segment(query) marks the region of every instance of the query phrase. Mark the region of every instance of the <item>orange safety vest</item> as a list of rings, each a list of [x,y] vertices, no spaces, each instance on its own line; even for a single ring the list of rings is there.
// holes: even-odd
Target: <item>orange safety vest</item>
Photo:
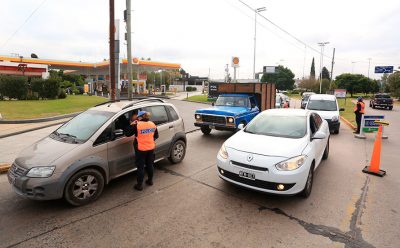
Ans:
[[[149,121],[146,122],[142,121],[138,121],[137,124],[137,135],[136,139],[138,144],[138,150],[142,151],[146,151],[153,150],[155,147],[154,134],[156,129],[156,125],[153,122]]]
[[[360,109],[359,113],[364,114],[365,112],[365,106],[364,102],[357,102],[357,103],[354,108],[354,111],[357,111],[357,104],[360,104],[361,108],[361,111]]]

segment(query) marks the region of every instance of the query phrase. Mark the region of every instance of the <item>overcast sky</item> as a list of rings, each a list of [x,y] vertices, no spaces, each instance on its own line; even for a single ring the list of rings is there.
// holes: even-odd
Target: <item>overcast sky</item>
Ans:
[[[254,13],[237,0],[145,0],[132,0],[133,56],[149,58],[153,60],[180,63],[184,69],[192,75],[208,76],[210,70],[210,78],[223,78],[225,64],[230,63],[231,57],[237,55],[240,59],[240,66],[238,78],[252,78],[253,63]],[[378,65],[389,65],[400,67],[400,1],[396,0],[338,0],[332,1],[310,0],[291,1],[273,0],[242,0],[253,8],[264,7],[268,8],[263,15],[302,41],[319,51],[318,42],[325,41],[331,42],[325,47],[324,65],[330,70],[333,47],[336,47],[336,63],[334,69],[334,76],[346,72],[368,74],[368,58],[372,58],[370,76],[376,78],[380,76],[373,73],[373,66]],[[35,53],[42,58],[96,62],[108,57],[108,43],[109,1],[105,0],[0,0],[0,55],[16,53],[26,56]],[[316,52],[290,37],[258,16],[256,71],[261,71],[264,65],[283,65],[290,68],[298,78],[303,78],[303,67],[305,76],[309,76],[311,61],[315,56],[316,72],[319,73],[320,54]],[[115,0],[116,5],[115,16],[121,20],[121,39],[125,25],[122,20],[126,0]],[[121,57],[126,57],[126,45],[122,42]]]

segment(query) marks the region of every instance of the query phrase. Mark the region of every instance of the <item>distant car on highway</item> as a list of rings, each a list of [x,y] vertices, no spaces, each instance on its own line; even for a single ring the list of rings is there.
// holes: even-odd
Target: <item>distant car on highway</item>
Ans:
[[[217,165],[220,178],[234,184],[251,189],[271,193],[289,195],[300,194],[306,198],[310,195],[313,183],[314,172],[322,160],[328,158],[329,152],[329,141],[330,135],[328,123],[315,112],[298,109],[276,109],[263,111],[245,127],[241,124],[240,131],[228,139],[222,146],[217,156]]]
[[[302,95],[301,104],[301,108],[304,109],[305,109],[306,106],[310,95],[316,94],[313,92],[304,92]]]
[[[340,111],[344,111],[344,109],[339,107],[336,97],[334,95],[320,94],[314,94],[310,95],[308,101],[306,105],[306,109],[316,112],[324,119],[328,122],[330,132],[335,134],[339,134],[340,126]]]
[[[167,158],[173,163],[179,163],[184,159],[186,150],[186,136],[182,119],[173,105],[156,98],[143,100],[108,102],[98,105],[80,114],[63,125],[48,136],[35,143],[21,152],[12,165],[8,173],[9,182],[16,193],[26,198],[36,200],[46,200],[64,198],[69,203],[76,206],[83,205],[96,200],[101,194],[105,185],[109,183],[111,180],[136,170],[134,149],[133,144],[134,136],[126,136],[123,129],[130,125],[131,116],[139,111],[145,111],[150,112],[152,121],[157,125],[159,136],[156,142],[155,159],[157,161]]]
[[[369,106],[373,108],[379,107],[386,108],[390,110],[394,109],[393,108],[393,100],[388,93],[380,93],[379,94],[375,94],[373,98],[370,101],[370,102]]]

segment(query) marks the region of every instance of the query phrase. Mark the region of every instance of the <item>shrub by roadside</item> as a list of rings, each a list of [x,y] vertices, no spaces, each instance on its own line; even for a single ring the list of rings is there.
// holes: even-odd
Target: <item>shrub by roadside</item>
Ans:
[[[28,88],[27,79],[26,77],[16,76],[0,76],[0,98],[2,99],[5,97],[17,99],[26,99],[28,92]]]

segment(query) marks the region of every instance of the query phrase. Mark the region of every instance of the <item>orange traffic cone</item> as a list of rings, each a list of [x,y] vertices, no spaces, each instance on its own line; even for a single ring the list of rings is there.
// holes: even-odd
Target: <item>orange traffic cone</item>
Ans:
[[[370,165],[365,167],[362,171],[366,173],[382,177],[386,174],[386,171],[378,169],[380,168],[380,155],[381,151],[382,131],[382,125],[379,125],[378,132],[374,143],[374,147],[371,160]]]

